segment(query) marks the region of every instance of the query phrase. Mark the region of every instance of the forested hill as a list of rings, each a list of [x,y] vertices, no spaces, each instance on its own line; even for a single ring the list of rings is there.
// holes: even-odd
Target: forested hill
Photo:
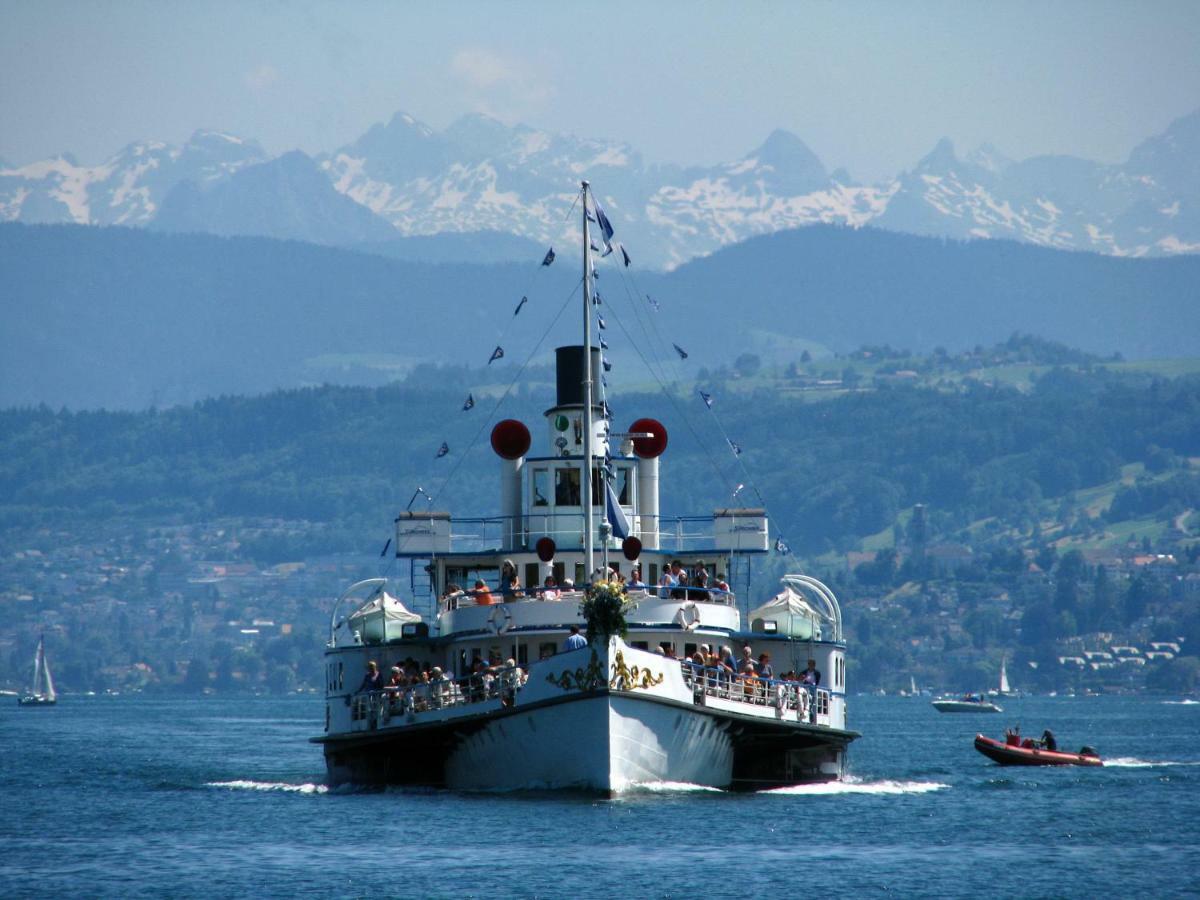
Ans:
[[[522,294],[531,301],[506,339],[509,360],[529,355],[578,282],[579,268],[571,250],[560,247],[556,265],[433,265],[294,242],[150,233],[131,229],[3,224],[0,235],[0,405],[136,408],[186,403],[223,393],[252,393],[325,382],[383,384],[417,362],[485,362]],[[1148,357],[1200,356],[1200,258],[1132,260],[1056,251],[997,241],[961,243],[875,231],[816,226],[749,240],[667,274],[639,272],[635,246],[630,270],[605,262],[599,283],[613,323],[629,325],[629,334],[611,342],[614,362],[672,353],[672,341],[691,351],[691,365],[727,363],[746,351],[785,364],[803,349],[844,352],[863,343],[886,343],[926,352],[940,345],[953,351],[1002,340],[1015,331],[1034,333],[1102,354]],[[656,327],[670,339],[634,347],[633,304],[647,312],[646,293],[656,298]],[[545,337],[538,353],[574,339],[573,318],[563,316]]]
[[[803,555],[857,547],[863,538],[895,525],[915,502],[929,505],[932,536],[984,542],[989,534],[1026,541],[1080,489],[1118,481],[1122,466],[1140,463],[1155,474],[1153,484],[1120,487],[1112,506],[1124,517],[1154,516],[1200,504],[1191,457],[1200,456],[1200,377],[1168,380],[1117,374],[1091,366],[1048,370],[1027,392],[968,380],[944,389],[883,386],[813,403],[777,384],[737,396],[711,384],[723,428],[744,449],[739,470],[714,422],[690,390],[668,402],[662,395],[617,397],[618,428],[645,414],[662,419],[671,435],[663,473],[664,513],[701,515],[727,503],[733,485],[747,480],[767,498],[776,528]],[[387,534],[391,519],[419,485],[438,495],[437,505],[459,514],[493,513],[498,503],[497,468],[483,425],[494,402],[483,393],[475,410],[462,413],[460,403],[479,373],[449,367],[420,370],[403,383],[377,388],[322,388],[277,392],[255,398],[225,398],[162,411],[129,413],[54,411],[46,408],[0,411],[0,514],[5,529],[119,517],[191,521],[238,515],[329,522],[362,548]],[[551,401],[548,389],[534,388],[501,404],[495,415],[520,418],[534,427]],[[1102,534],[1106,521],[1103,510],[1077,524],[1084,534]],[[434,458],[443,440],[452,452]],[[986,520],[983,531],[964,530]]]

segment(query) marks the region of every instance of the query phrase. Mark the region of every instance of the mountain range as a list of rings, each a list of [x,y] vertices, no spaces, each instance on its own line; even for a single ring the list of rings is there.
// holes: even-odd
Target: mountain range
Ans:
[[[1013,162],[988,145],[961,157],[946,139],[909,170],[879,184],[859,184],[842,170],[830,172],[798,136],[778,130],[740,160],[707,167],[647,163],[635,149],[623,143],[573,137],[470,114],[439,133],[402,112],[334,152],[312,157],[296,150],[271,159],[256,142],[218,132],[198,131],[182,147],[154,141],[132,144],[99,166],[81,165],[68,155],[20,166],[0,163],[0,221],[138,226],[167,231],[285,238],[353,248],[368,245],[402,258],[463,259],[480,252],[484,259],[524,258],[534,247],[563,242],[575,229],[567,214],[581,178],[588,178],[617,228],[617,237],[641,267],[668,269],[748,238],[818,223],[881,229],[965,240],[1003,238],[1047,247],[1125,256],[1167,256],[1200,252],[1200,115],[1199,109],[1137,146],[1123,164],[1110,165],[1070,156],[1040,156]]]
[[[431,263],[389,255],[275,239],[166,233],[128,227],[42,226],[2,223],[0,238],[0,406],[44,403],[75,408],[169,406],[226,393],[244,394],[325,382],[380,385],[425,362],[486,371],[489,381],[527,360],[548,362],[554,345],[578,341],[579,256],[563,245],[560,259],[547,269],[537,255],[523,263]],[[1054,250],[1001,240],[963,242],[844,226],[817,225],[755,237],[665,272],[637,272],[609,256],[596,267],[615,386],[647,383],[647,374],[668,380],[696,378],[749,352],[778,365],[884,343],[921,352],[995,344],[1018,332],[1034,334],[1104,356],[1155,357],[1200,356],[1200,255],[1136,260]],[[487,366],[497,343],[506,351],[502,363]],[[682,362],[673,343],[690,355]]]

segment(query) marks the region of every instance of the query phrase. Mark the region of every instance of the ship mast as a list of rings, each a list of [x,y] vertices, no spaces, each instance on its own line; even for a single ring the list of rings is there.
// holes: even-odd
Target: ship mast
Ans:
[[[592,372],[591,329],[592,279],[587,199],[589,186],[588,181],[582,181],[583,269],[584,355],[583,378],[583,460],[581,470],[582,501],[584,506],[584,546],[585,576],[590,584],[593,571],[594,533],[592,483],[592,448],[593,438],[592,397],[593,377]]]

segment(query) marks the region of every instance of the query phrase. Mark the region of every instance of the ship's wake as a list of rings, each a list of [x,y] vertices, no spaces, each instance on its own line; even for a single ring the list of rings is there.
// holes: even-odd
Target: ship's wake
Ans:
[[[1138,768],[1161,767],[1196,766],[1200,765],[1200,761],[1193,761],[1145,760],[1134,757],[1119,757],[1111,759],[1104,759],[1105,768]]]
[[[206,782],[205,787],[233,790],[245,790],[267,792],[283,792],[305,794],[325,794],[330,790],[327,785],[309,783],[299,784],[294,784],[282,782],[264,782],[249,780],[233,780],[220,782]]]
[[[675,793],[723,793],[720,788],[684,782],[660,781],[662,782],[646,782],[632,783],[620,789],[623,795],[643,793],[650,794]]]
[[[762,793],[788,795],[840,795],[851,794],[874,795],[897,795],[924,794],[950,788],[948,784],[934,781],[874,780],[866,780],[851,775],[841,781],[785,787],[766,791]]]

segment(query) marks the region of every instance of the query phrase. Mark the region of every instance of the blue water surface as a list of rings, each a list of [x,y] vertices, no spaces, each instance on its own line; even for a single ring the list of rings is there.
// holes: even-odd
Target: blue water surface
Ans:
[[[739,795],[678,785],[655,785],[611,801],[577,794],[459,794],[435,790],[326,791],[321,750],[306,740],[323,726],[320,698],[65,697],[54,709],[20,709],[10,697],[0,704],[0,896],[293,897],[614,897],[989,896],[1005,897],[1200,896],[1200,704],[1127,697],[1007,699],[1005,714],[938,714],[925,699],[852,697],[851,724],[865,735],[853,746],[847,784]],[[1094,745],[1110,764],[1101,770],[999,768],[973,750],[977,730],[997,736],[1018,718],[1027,734],[1051,727],[1065,748]]]

